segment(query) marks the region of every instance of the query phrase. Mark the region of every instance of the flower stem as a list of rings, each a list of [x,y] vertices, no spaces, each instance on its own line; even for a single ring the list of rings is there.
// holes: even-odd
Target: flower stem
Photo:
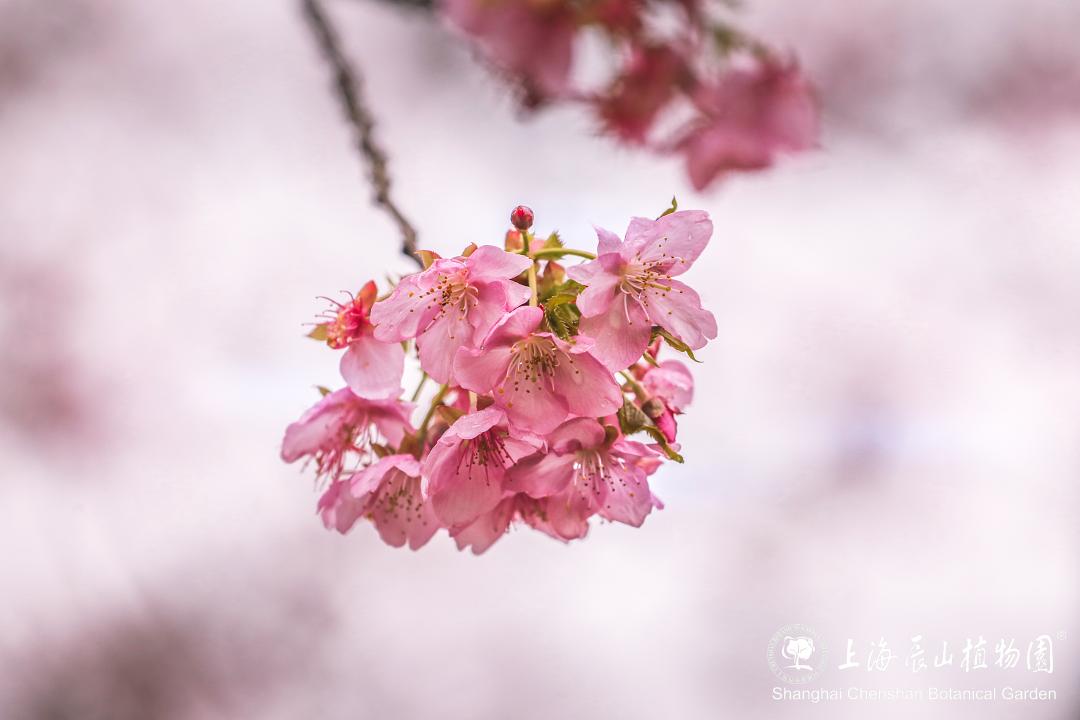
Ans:
[[[557,258],[567,255],[571,255],[589,259],[595,259],[596,255],[587,251],[570,248],[543,248],[530,253],[534,259],[551,258]]]
[[[537,266],[537,262],[534,256],[530,254],[530,246],[531,234],[526,230],[522,231],[523,247],[523,253],[533,259],[528,270],[528,282],[530,290],[530,298],[529,305],[533,307],[538,306],[538,295],[536,270]]]
[[[416,402],[419,397],[422,390],[426,383],[429,378],[428,374],[425,372],[423,372],[422,376],[414,392],[411,397],[411,402]]]
[[[635,380],[627,371],[620,371],[620,373],[635,395],[640,401],[644,401],[648,399],[648,394],[642,385]]]
[[[442,400],[445,396],[449,389],[449,384],[443,384],[432,400],[429,408],[418,429],[417,436],[420,440],[422,445],[429,424]]]

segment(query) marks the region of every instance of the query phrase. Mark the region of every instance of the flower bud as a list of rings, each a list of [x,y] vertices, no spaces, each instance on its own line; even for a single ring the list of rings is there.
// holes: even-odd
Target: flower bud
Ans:
[[[533,225],[534,217],[533,211],[528,206],[518,205],[512,212],[510,218],[513,226],[522,231],[528,230]]]
[[[656,398],[649,398],[641,407],[642,411],[649,417],[654,420],[662,415],[665,409],[662,402]]]
[[[507,252],[516,252],[524,248],[524,244],[521,232],[515,229],[511,229],[506,231],[504,242],[504,247]]]

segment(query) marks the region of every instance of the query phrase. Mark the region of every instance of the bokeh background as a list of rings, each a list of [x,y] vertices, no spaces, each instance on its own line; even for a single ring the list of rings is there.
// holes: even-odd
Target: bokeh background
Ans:
[[[523,202],[570,243],[590,245],[593,222],[621,232],[631,215],[657,215],[675,192],[683,207],[710,210],[717,234],[690,277],[720,321],[720,337],[701,353],[696,401],[681,426],[687,465],[665,467],[653,484],[668,506],[638,530],[605,524],[571,547],[525,531],[512,532],[483,557],[459,554],[443,533],[419,554],[385,547],[367,525],[342,538],[321,528],[310,476],[277,459],[282,428],[318,397],[313,385],[336,383],[336,354],[302,336],[321,296],[407,269],[392,224],[368,204],[369,190],[316,48],[292,1],[0,0],[0,668],[0,717],[96,720],[254,718],[510,718],[1079,717],[1080,386],[1080,6],[1071,0],[750,2],[737,16],[746,27],[798,53],[824,101],[823,149],[695,195],[675,160],[625,150],[596,135],[593,119],[565,107],[523,120],[506,89],[430,14],[363,0],[329,2],[351,56],[363,70],[401,204],[419,227],[422,245],[444,253],[502,238],[510,207]],[[831,646],[819,686],[1037,686],[1058,691],[1053,703],[777,703],[764,653],[771,634],[788,623],[810,624]],[[948,672],[925,680],[896,667],[887,677],[838,675],[845,640],[889,639],[899,653],[920,632],[933,649],[942,639],[1054,636],[1055,674]]]

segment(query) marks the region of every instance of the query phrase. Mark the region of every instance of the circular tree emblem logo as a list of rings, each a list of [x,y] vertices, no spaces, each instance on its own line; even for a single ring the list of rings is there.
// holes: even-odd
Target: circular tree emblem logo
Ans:
[[[782,681],[792,684],[805,684],[816,678],[824,667],[828,651],[813,629],[806,625],[786,625],[773,634],[768,645],[767,658],[770,669]]]

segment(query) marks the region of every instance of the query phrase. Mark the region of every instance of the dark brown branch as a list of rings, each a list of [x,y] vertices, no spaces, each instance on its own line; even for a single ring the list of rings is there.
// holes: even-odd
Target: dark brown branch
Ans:
[[[391,197],[391,183],[387,166],[388,160],[386,154],[374,139],[374,119],[363,98],[362,77],[344,55],[338,36],[331,21],[318,0],[302,0],[304,15],[326,60],[334,71],[335,88],[347,120],[356,132],[357,147],[367,163],[371,182],[374,190],[374,202],[388,213],[397,225],[402,236],[402,253],[422,267],[422,263],[416,254],[417,246],[417,232]]]

